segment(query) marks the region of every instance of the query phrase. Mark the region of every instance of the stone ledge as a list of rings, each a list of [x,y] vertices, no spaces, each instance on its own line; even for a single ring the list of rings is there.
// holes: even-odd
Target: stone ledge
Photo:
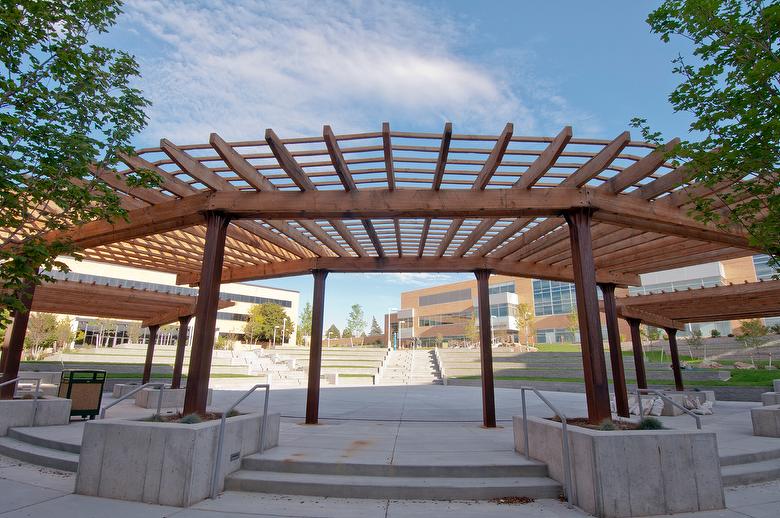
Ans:
[[[600,431],[568,426],[574,503],[586,511],[597,516],[610,518],[657,515],[720,509],[725,507],[716,438],[714,432],[663,430],[651,431]],[[563,483],[564,477],[560,423],[536,417],[528,417],[529,448],[531,457],[546,463],[552,478]],[[515,449],[524,454],[524,434],[522,417],[514,416]]]

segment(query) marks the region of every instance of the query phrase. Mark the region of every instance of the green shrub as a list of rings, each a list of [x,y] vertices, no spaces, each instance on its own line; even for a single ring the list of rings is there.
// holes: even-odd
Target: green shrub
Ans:
[[[721,336],[721,333],[716,329],[712,329],[710,333],[713,338]]]
[[[617,430],[617,429],[616,425],[612,422],[612,420],[607,418],[602,421],[599,425],[598,430],[603,431],[612,431]]]
[[[179,419],[178,422],[184,424],[195,424],[203,422],[201,416],[196,413],[192,413],[184,416]]]
[[[661,430],[665,428],[660,420],[654,417],[645,417],[639,422],[638,429],[641,430]]]

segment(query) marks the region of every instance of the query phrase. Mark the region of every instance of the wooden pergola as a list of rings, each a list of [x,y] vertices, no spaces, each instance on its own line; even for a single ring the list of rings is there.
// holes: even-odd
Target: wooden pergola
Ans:
[[[643,323],[664,329],[668,336],[676,389],[684,390],[681,372],[676,337],[677,330],[685,330],[685,323],[708,322],[762,318],[780,316],[780,280],[769,280],[668,292],[629,296],[617,298],[617,315],[627,320],[631,330],[632,344],[638,387],[646,390],[647,386],[639,325]]]
[[[142,380],[144,384],[150,379],[157,332],[161,326],[178,321],[180,325],[171,386],[177,389],[180,385],[187,337],[187,327],[195,309],[197,297],[138,288],[107,285],[95,282],[85,282],[73,280],[58,280],[37,286],[31,301],[30,311],[138,321],[150,331]],[[29,312],[22,315],[17,315],[11,332],[7,333],[7,344],[4,344],[0,367],[4,379],[14,379],[18,374],[22,349],[9,347],[14,342],[13,333],[26,329]],[[14,385],[4,387],[0,397],[13,397]],[[233,301],[219,300],[219,309],[234,306]]]
[[[128,221],[89,223],[66,233],[89,259],[177,273],[179,283],[200,286],[185,412],[204,411],[220,283],[313,273],[315,289],[306,422],[317,423],[325,278],[328,272],[475,272],[479,287],[484,425],[495,426],[487,280],[491,273],[575,282],[576,286],[589,418],[596,422],[611,416],[595,286],[601,285],[610,308],[610,342],[618,337],[613,287],[640,284],[638,274],[752,254],[752,249],[742,228],[718,228],[697,221],[688,214],[692,196],[710,196],[716,209],[728,210],[718,197],[732,186],[693,184],[689,169],[665,163],[665,153],[677,140],[660,149],[649,143],[632,141],[627,131],[610,140],[574,138],[569,126],[553,137],[516,136],[510,123],[497,135],[456,134],[448,122],[441,133],[396,132],[386,123],[376,132],[337,135],[327,125],[320,136],[282,139],[269,129],[262,140],[227,142],[215,133],[205,144],[177,145],[163,138],[158,148],[140,149],[132,156],[120,156],[127,168],[115,171],[95,169],[94,173],[115,189],[129,213]],[[130,188],[122,178],[131,170],[153,170],[162,178],[158,189]]]

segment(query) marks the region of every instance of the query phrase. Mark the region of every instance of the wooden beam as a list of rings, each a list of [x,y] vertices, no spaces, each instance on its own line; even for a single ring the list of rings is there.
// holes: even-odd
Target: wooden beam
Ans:
[[[572,137],[572,130],[571,126],[566,126],[537,158],[532,164],[514,184],[514,188],[525,189],[530,189],[541,177],[545,175],[556,162]]]
[[[361,219],[362,223],[375,249],[377,254],[380,258],[385,256],[384,250],[382,244],[372,223],[370,219]]]
[[[445,171],[452,135],[452,123],[448,122],[445,125],[443,134],[441,138],[440,146],[432,183],[432,189],[437,191],[440,189]]]
[[[675,328],[684,331],[685,329],[685,324],[661,315],[646,311],[638,308],[628,307],[618,305],[618,314],[621,318],[628,319],[634,319],[639,320],[648,325],[661,328]]]
[[[420,258],[423,256],[425,249],[426,242],[430,228],[431,222],[431,218],[425,218],[423,225],[417,256]]]
[[[513,123],[507,123],[504,129],[498,138],[495,144],[473,184],[472,190],[484,190],[487,186],[501,163],[513,133]]]
[[[464,258],[446,257],[425,257],[403,256],[405,257],[323,258],[312,258],[301,260],[270,263],[240,268],[226,268],[222,273],[222,282],[238,282],[290,276],[302,275],[316,269],[325,269],[329,271],[345,273],[356,272],[472,272],[479,269],[490,269],[496,274],[513,276],[566,281],[574,280],[571,268],[557,268],[535,263],[502,261],[487,258],[469,257]],[[621,286],[630,285],[639,285],[639,279],[637,275],[601,270],[597,270],[596,277],[600,282],[610,282]],[[197,284],[199,277],[196,272],[178,274],[176,284]]]
[[[210,133],[209,142],[228,167],[229,167],[250,186],[260,191],[270,191],[277,190],[277,187],[263,175],[259,173],[257,169],[216,133]]]
[[[630,141],[630,132],[623,132],[592,158],[572,174],[561,182],[561,186],[573,186],[580,187],[602,172],[615,160]]]
[[[390,127],[388,122],[384,122],[382,126],[382,135],[384,159],[388,186],[388,190],[395,190],[395,184],[394,165],[391,140]]]
[[[675,138],[666,144],[658,147],[650,153],[625,169],[604,183],[604,190],[611,193],[619,193],[655,172],[659,168],[664,164],[668,153],[674,149],[680,142],[680,138]]]
[[[271,128],[266,130],[265,139],[281,168],[302,191],[315,189],[314,185],[301,167],[287,149]]]
[[[323,128],[323,136],[335,170],[340,180],[346,191],[353,191],[357,189],[351,174],[339,146],[336,138],[330,126],[326,125]]]
[[[492,351],[492,325],[490,309],[489,280],[491,271],[482,269],[475,271],[478,290],[478,306],[477,311],[479,319],[480,357],[483,415],[483,427],[488,428],[496,428],[496,423],[493,368]]]
[[[393,219],[396,241],[397,249],[397,253],[399,257],[403,257],[403,250],[402,235],[401,231],[400,222],[398,218]]]

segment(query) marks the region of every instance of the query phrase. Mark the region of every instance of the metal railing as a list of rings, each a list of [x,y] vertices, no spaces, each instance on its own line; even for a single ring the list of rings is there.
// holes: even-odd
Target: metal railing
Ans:
[[[660,397],[662,400],[667,402],[677,408],[678,408],[695,420],[697,429],[701,430],[702,428],[701,420],[700,416],[694,413],[680,404],[674,401],[670,398],[662,391],[647,389],[638,389],[636,390],[639,415],[640,419],[644,417],[641,394],[654,395]]]
[[[217,452],[212,477],[210,498],[216,498],[218,485],[218,479],[222,461],[222,453],[224,445],[224,437],[227,417],[239,404],[259,388],[263,388],[265,392],[263,415],[261,426],[259,453],[263,452],[268,413],[268,407],[270,391],[270,384],[257,384],[247,391],[228,408],[222,414],[218,437]]]
[[[104,419],[107,410],[112,407],[134,395],[144,388],[151,387],[155,387],[159,388],[159,395],[156,414],[157,416],[161,415],[161,410],[165,386],[165,383],[159,382],[151,382],[142,385],[122,396],[115,401],[104,407],[101,411],[100,418]]]
[[[529,390],[535,393],[539,399],[547,405],[556,415],[561,420],[563,469],[564,473],[564,491],[567,504],[574,505],[573,499],[571,467],[568,436],[567,421],[565,415],[561,412],[545,397],[541,393],[538,389],[526,386],[521,386],[521,396],[524,437],[524,447],[526,460],[530,460],[528,427],[525,391]]]
[[[33,407],[32,420],[30,426],[33,427],[35,426],[35,420],[37,416],[38,402],[40,395],[40,388],[41,378],[27,378],[17,377],[10,380],[0,383],[0,388],[7,385],[16,384],[15,391],[18,390],[18,383],[25,381],[35,381],[35,388],[33,396]]]

